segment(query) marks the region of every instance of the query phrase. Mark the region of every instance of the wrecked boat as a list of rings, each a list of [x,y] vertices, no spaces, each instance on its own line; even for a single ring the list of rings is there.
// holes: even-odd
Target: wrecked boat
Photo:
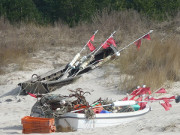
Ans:
[[[95,128],[100,127],[105,127],[118,125],[126,123],[137,119],[141,116],[149,112],[151,109],[149,105],[146,105],[146,107],[144,109],[136,111],[129,112],[113,113],[106,111],[96,114],[95,115],[93,119],[87,119],[84,113],[67,113],[59,117],[60,118],[56,120],[56,124],[57,130],[62,131],[68,130],[71,131],[75,131],[85,129]]]
[[[150,30],[149,32],[142,36],[123,48],[118,51],[117,48],[115,41],[112,36],[117,32],[115,31],[109,36],[105,42],[101,44],[102,45],[97,48],[95,48],[91,42],[94,41],[94,37],[97,32],[97,30],[94,34],[79,53],[76,54],[76,55],[71,62],[66,65],[66,66],[55,69],[46,73],[42,75],[33,74],[31,79],[27,81],[18,84],[21,88],[20,94],[23,95],[30,93],[34,94],[35,93],[39,94],[43,94],[51,92],[65,85],[72,83],[82,76],[81,75],[101,66],[106,63],[120,56],[120,52],[127,48],[132,44],[136,44],[139,49],[140,45],[138,42],[138,44],[136,43],[142,39],[143,38],[147,38],[149,41],[150,37],[149,34],[153,32],[153,30]],[[91,52],[86,56],[81,57],[81,53],[86,47],[87,46],[88,46]]]
[[[106,48],[102,50],[98,50],[103,46],[101,46],[96,52],[95,49],[90,51],[93,51],[88,55],[81,58],[80,57],[80,53],[77,54],[71,62],[64,67],[61,67],[48,72],[42,75],[33,74],[30,80],[17,84],[21,87],[21,91],[20,93],[21,95],[25,95],[28,93],[34,93],[43,94],[48,93],[57,89],[63,86],[71,83],[75,81],[79,78],[80,78],[82,74],[89,72],[91,70],[95,69],[95,68],[100,66],[111,59],[117,53],[117,49],[116,46],[109,44],[104,47]],[[92,41],[92,39],[88,41],[88,42],[85,46],[89,45],[90,41]],[[107,39],[107,40],[111,38],[114,33]],[[80,51],[81,53],[82,51],[85,47]]]

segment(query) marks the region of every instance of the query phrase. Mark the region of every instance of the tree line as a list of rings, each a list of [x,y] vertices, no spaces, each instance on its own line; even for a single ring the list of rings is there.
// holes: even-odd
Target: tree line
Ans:
[[[97,12],[101,12],[106,8],[110,12],[113,10],[120,11],[129,9],[133,9],[146,16],[153,19],[162,20],[166,19],[167,16],[174,16],[180,8],[180,0],[0,0],[0,16],[6,18],[12,23],[16,23],[23,22],[27,23],[31,22],[41,24],[53,24],[58,21],[60,20],[66,23],[71,26],[73,26],[79,23],[84,21],[89,22],[91,21],[91,17],[97,13]]]

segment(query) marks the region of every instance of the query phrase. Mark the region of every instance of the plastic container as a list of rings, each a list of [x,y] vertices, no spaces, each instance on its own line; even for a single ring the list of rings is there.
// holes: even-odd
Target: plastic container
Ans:
[[[99,113],[104,109],[100,103],[96,105],[95,104],[95,108],[93,108],[94,113]],[[99,107],[98,108],[98,106],[99,106]]]
[[[141,107],[137,104],[133,105],[132,106],[135,111],[138,111],[140,108]]]
[[[99,113],[113,113],[106,110],[103,110]]]
[[[84,109],[88,107],[87,106],[82,104],[78,104],[74,106],[74,110],[81,110],[76,112],[77,113],[82,113],[84,111],[80,109]]]
[[[21,119],[21,123],[23,124],[23,131],[21,131],[25,134],[34,133],[51,133],[56,131],[55,123],[53,118],[44,118],[36,117],[26,116]]]

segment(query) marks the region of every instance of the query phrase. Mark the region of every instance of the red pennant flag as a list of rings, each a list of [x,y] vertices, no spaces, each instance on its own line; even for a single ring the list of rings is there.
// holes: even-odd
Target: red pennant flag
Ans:
[[[107,42],[107,43],[111,44],[116,47],[117,47],[114,39],[112,37],[108,39]]]
[[[36,98],[38,97],[34,94],[27,92],[29,95],[35,98]]]
[[[90,41],[89,40],[88,44],[87,44],[91,52],[95,50],[96,49]]]
[[[171,96],[173,97],[167,98],[165,97],[157,99],[155,100],[164,100],[164,101],[168,100],[175,99],[175,96]]]
[[[150,34],[145,35],[143,38],[146,38],[147,40],[151,40]]]
[[[134,101],[142,101],[142,96],[137,99]]]
[[[128,100],[135,100],[133,99],[137,96],[135,95]]]
[[[140,110],[144,109],[146,106],[147,102],[144,102],[140,103]]]
[[[103,47],[101,43],[101,45],[104,49],[108,48],[111,44],[116,47],[117,47],[114,39],[112,37],[108,39],[103,45]]]
[[[171,101],[167,100],[166,101],[165,100],[166,106],[171,107],[173,106],[169,103]]]
[[[95,35],[94,35],[89,39],[92,41],[94,41]]]
[[[163,88],[162,88],[156,92],[154,93],[167,93],[165,89]]]
[[[151,101],[156,100],[156,99],[152,97],[148,99]]]
[[[166,111],[170,110],[168,106],[166,106],[166,103],[161,103],[161,104],[164,108]]]
[[[126,97],[121,100],[123,101],[127,101],[128,99],[128,97]]]
[[[139,49],[141,45],[141,39],[139,39],[139,40],[135,42],[135,44],[137,47]]]
[[[147,96],[144,100],[144,101],[148,101],[149,100],[149,96]]]
[[[168,100],[164,100],[165,102],[166,103],[161,103],[161,104],[165,109],[166,111],[171,110],[169,109],[173,106],[168,102],[170,102],[169,98]]]
[[[148,93],[150,95],[151,94],[150,87],[145,87],[147,88],[140,88],[142,89],[135,94],[137,95],[143,95]]]
[[[136,94],[142,90],[142,88],[141,88],[137,88],[139,89],[135,89],[130,95],[138,95]]]
[[[111,45],[107,44],[107,43],[106,41],[103,45],[103,47],[101,43],[101,46],[105,49],[107,48]]]

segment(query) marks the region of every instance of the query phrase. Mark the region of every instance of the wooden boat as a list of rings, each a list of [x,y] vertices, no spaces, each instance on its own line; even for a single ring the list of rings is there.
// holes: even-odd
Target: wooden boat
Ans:
[[[144,109],[136,111],[130,112],[112,113],[103,113],[95,114],[95,117],[92,119],[87,119],[85,115],[86,114],[80,113],[67,113],[61,116],[57,119],[56,120],[56,125],[57,131],[63,132],[66,131],[75,131],[83,129],[87,129],[101,127],[113,126],[129,122],[135,120],[141,116],[147,113],[151,110],[151,107],[148,105],[146,105],[146,106]]]
[[[34,74],[30,80],[17,84],[21,87],[21,95],[25,95],[28,93],[26,92],[32,93],[36,93],[41,94],[48,93],[55,90],[56,89],[73,82],[73,81],[77,80],[80,76],[81,75],[74,77],[69,77],[64,79],[60,79],[63,75],[63,74],[66,69],[66,67],[59,67],[59,68],[52,70],[44,74],[37,76],[39,75]]]
[[[90,71],[103,64],[103,62],[109,61],[111,56],[113,56],[114,52],[112,48],[107,48],[109,49],[99,51],[94,57],[91,61],[89,61],[87,65],[83,68],[81,70],[80,65],[78,67],[70,69],[69,72],[67,72],[69,67],[69,65],[63,66],[56,69],[50,71],[46,73],[41,75],[33,74],[30,80],[18,84],[21,88],[21,95],[26,95],[27,93],[42,94],[48,93],[53,91],[65,85],[72,83],[82,76],[81,75]]]

